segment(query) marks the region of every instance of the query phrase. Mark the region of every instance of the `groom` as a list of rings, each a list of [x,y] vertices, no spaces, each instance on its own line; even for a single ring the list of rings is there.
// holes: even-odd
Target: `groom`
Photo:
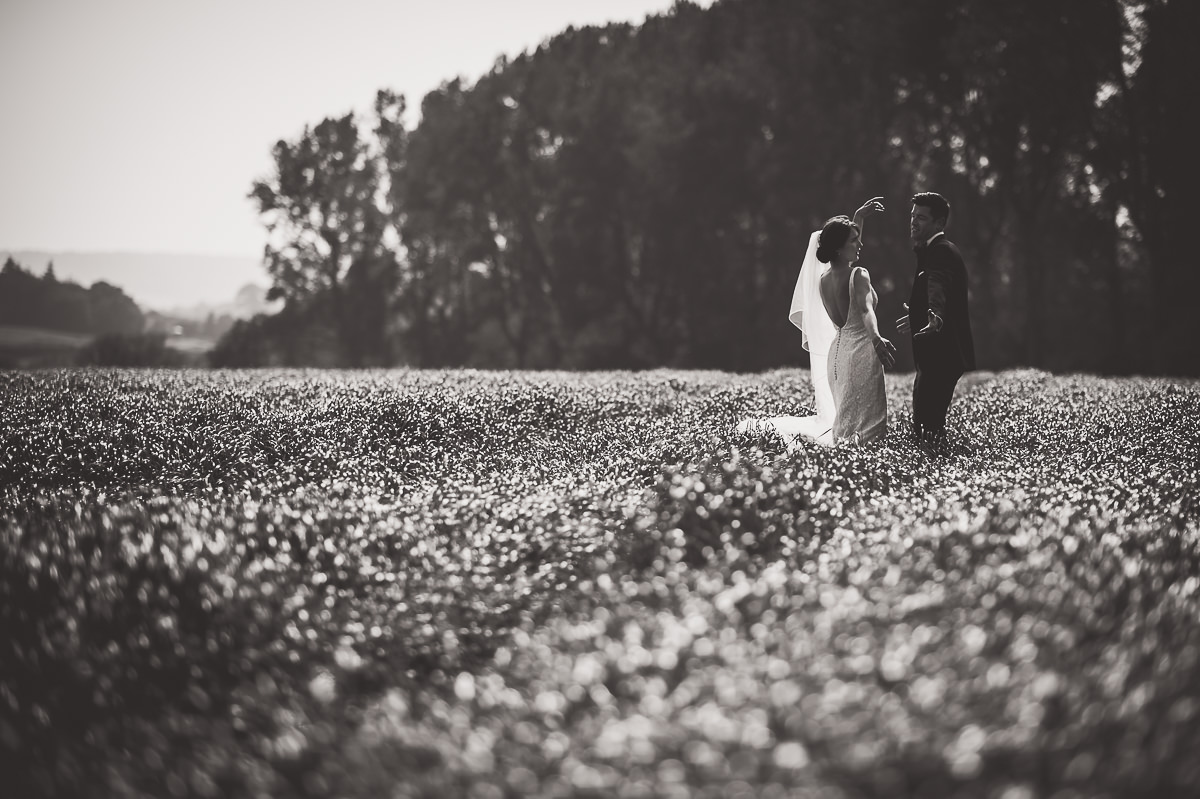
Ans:
[[[963,259],[957,247],[945,237],[950,211],[949,201],[937,193],[925,192],[913,196],[910,220],[910,233],[916,256],[916,273],[909,301],[905,306],[908,313],[895,321],[900,334],[911,334],[916,373],[913,398],[913,424],[918,439],[942,442],[945,438],[945,420],[957,381],[965,372],[975,369],[975,357],[967,303],[967,277]]]

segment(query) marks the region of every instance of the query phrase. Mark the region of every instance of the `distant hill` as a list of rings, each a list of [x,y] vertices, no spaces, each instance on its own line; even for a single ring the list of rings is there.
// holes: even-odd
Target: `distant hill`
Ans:
[[[0,249],[0,263],[10,256],[27,269],[40,275],[52,261],[55,273],[60,280],[71,280],[87,287],[99,280],[121,287],[143,309],[171,312],[173,316],[191,316],[187,309],[197,310],[201,315],[231,313],[239,302],[239,293],[249,284],[262,288],[270,283],[257,257],[134,253],[82,253]]]
[[[221,302],[198,302],[159,310],[162,314],[173,317],[194,320],[202,320],[210,316],[229,316],[239,319],[248,319],[259,313],[272,313],[279,310],[278,304],[266,301],[266,288],[256,283],[247,283],[237,290],[235,294]]]
[[[145,313],[146,330],[170,334],[174,346],[188,337],[205,343],[205,348],[210,347],[239,319],[248,319],[260,313],[274,313],[278,311],[280,303],[269,303],[265,298],[266,290],[257,284],[246,284],[226,303],[200,303],[161,311],[149,310]]]

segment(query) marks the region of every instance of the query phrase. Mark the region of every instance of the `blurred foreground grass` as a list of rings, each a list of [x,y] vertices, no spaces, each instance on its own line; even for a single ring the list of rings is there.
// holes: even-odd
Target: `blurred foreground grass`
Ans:
[[[805,371],[748,376],[717,373],[249,372],[66,371],[0,374],[0,768],[14,796],[674,797],[1191,796],[1200,790],[1200,382],[1009,373],[964,380],[950,417],[959,434],[949,452],[931,456],[905,439],[911,376],[888,376],[891,434],[875,445],[786,453],[780,440],[732,433],[741,417],[801,412],[812,396]]]

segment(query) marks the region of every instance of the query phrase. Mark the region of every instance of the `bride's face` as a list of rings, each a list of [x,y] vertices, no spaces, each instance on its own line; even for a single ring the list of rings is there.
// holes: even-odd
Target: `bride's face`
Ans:
[[[845,244],[837,251],[836,260],[842,263],[848,264],[852,264],[858,261],[861,249],[860,232],[857,228],[852,228],[850,235]]]

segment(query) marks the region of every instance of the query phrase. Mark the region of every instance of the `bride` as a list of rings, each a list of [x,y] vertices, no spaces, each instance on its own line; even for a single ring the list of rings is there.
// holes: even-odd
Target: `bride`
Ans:
[[[881,196],[868,200],[856,211],[852,220],[844,216],[832,217],[819,232],[812,233],[792,299],[789,320],[801,330],[803,347],[809,351],[815,399],[813,415],[742,420],[737,432],[773,428],[787,443],[789,453],[804,439],[828,447],[844,441],[864,443],[886,434],[886,397],[882,367],[894,365],[896,348],[879,334],[874,310],[878,300],[866,268],[855,266],[861,249],[864,220],[868,215],[884,211]],[[831,264],[826,270],[820,264]]]

